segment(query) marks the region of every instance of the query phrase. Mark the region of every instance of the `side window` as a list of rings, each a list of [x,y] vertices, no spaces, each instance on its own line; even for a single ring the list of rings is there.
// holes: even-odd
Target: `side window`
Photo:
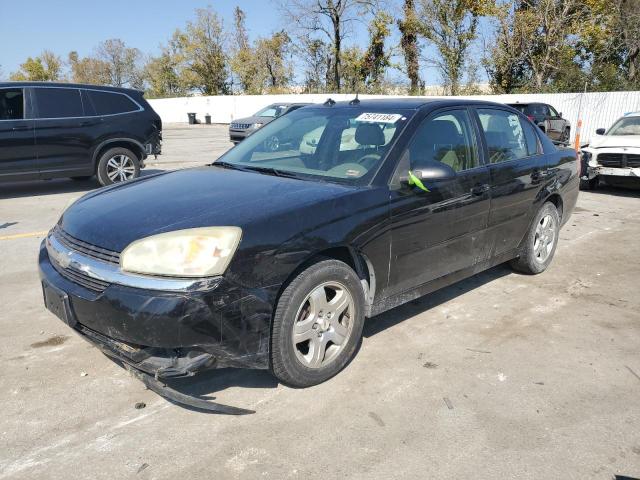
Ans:
[[[126,96],[121,93],[92,90],[88,90],[87,93],[93,107],[97,115],[108,115],[132,112],[139,110],[139,106]]]
[[[548,106],[550,112],[550,116],[553,117],[559,117],[558,113],[557,112],[552,106]]]
[[[0,120],[17,120],[24,119],[24,93],[23,89],[0,89]]]
[[[520,120],[524,133],[527,150],[528,155],[531,156],[539,154],[538,138],[535,131],[535,127],[531,123],[524,121],[521,118]]]
[[[78,89],[66,88],[34,88],[33,92],[36,106],[37,118],[42,119],[67,118],[81,117],[84,116],[80,92]]]
[[[427,118],[419,127],[408,148],[410,169],[418,169],[433,162],[441,162],[447,164],[457,172],[473,168],[478,166],[477,145],[469,115],[468,110],[450,110]]]
[[[487,144],[489,156],[489,163],[498,163],[511,160],[515,160],[527,157],[531,155],[523,127],[519,117],[517,114],[501,110],[487,109],[478,109],[478,113]]]

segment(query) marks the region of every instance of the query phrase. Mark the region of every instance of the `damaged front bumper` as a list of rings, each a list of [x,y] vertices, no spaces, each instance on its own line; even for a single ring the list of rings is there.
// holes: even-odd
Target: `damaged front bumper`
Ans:
[[[109,356],[119,360],[155,391],[159,388],[165,395],[168,387],[154,385],[163,379],[191,376],[201,371],[224,367],[267,369],[271,312],[276,289],[246,290],[221,276],[208,282],[183,285],[160,280],[159,286],[165,286],[165,290],[143,288],[145,277],[136,277],[131,283],[129,278],[121,278],[102,264],[102,271],[76,251],[70,251],[50,233],[40,247],[39,268],[46,306],[79,334]]]

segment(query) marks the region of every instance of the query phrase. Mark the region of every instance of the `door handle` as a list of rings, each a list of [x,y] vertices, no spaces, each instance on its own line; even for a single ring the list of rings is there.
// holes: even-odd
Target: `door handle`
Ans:
[[[13,131],[21,131],[30,129],[31,127],[27,125],[23,125],[25,126],[17,126],[12,128]]]
[[[478,184],[471,188],[471,193],[474,195],[478,196],[482,195],[488,191],[489,191],[490,187],[488,184]]]

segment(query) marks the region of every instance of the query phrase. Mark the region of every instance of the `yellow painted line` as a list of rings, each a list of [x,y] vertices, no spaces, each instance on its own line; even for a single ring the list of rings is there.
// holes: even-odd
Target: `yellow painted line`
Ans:
[[[0,241],[3,240],[9,240],[25,238],[40,237],[45,236],[49,232],[47,231],[42,231],[40,232],[33,232],[18,234],[4,236],[0,236]]]

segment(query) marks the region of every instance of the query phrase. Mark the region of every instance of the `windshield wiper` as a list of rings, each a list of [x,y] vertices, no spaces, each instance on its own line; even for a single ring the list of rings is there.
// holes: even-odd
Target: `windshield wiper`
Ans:
[[[259,166],[247,165],[249,166],[243,166],[244,169],[275,176],[290,178],[304,179],[292,172],[280,170],[273,167]]]
[[[224,168],[234,169],[237,170],[246,171],[246,168],[243,167],[239,165],[224,161],[216,161],[212,163],[211,162],[210,166],[218,166]]]

